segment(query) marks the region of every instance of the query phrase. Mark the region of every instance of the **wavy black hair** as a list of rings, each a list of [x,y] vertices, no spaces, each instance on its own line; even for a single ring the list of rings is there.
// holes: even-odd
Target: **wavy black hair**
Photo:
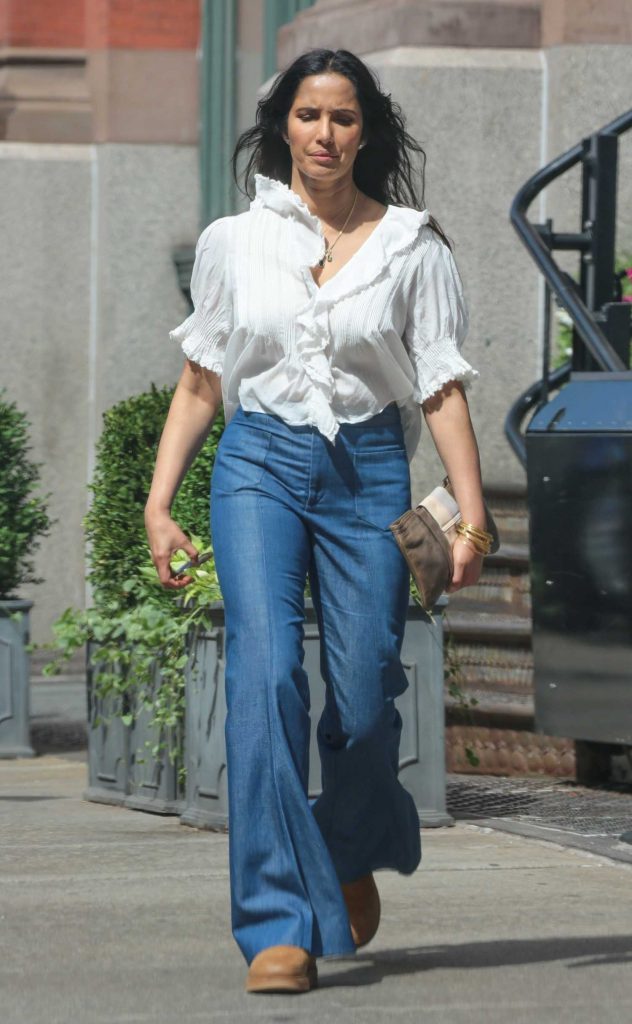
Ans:
[[[420,144],[406,131],[404,119],[400,106],[382,91],[377,75],[357,56],[346,50],[313,49],[302,54],[285,70],[278,75],[267,95],[258,102],[255,125],[243,132],[237,141],[232,159],[233,176],[241,192],[251,198],[254,194],[254,174],[259,173],[281,181],[289,186],[291,182],[292,162],[288,147],[284,140],[289,112],[301,81],[306,77],[329,72],[342,75],[352,83],[362,112],[365,146],[358,151],[353,167],[353,179],[358,189],[384,205],[409,206],[423,210],[426,155]],[[415,188],[412,160],[413,153],[419,157],[420,191]],[[435,219],[430,217],[429,224],[450,249],[450,242]],[[241,157],[249,153],[243,172],[239,170]]]

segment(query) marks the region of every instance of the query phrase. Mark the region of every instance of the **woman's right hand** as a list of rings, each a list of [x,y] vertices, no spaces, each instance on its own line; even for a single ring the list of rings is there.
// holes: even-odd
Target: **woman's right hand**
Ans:
[[[182,530],[166,511],[156,512],[145,509],[145,525],[153,562],[156,568],[161,584],[168,589],[180,589],[192,582],[193,576],[174,577],[171,567],[171,560],[176,551],[183,550],[196,562],[199,553]]]

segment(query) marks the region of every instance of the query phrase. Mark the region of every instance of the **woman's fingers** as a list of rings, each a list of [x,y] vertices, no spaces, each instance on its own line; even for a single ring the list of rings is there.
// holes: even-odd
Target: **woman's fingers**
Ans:
[[[182,576],[174,576],[174,572],[171,566],[171,559],[176,551],[181,549],[183,545],[178,544],[171,552],[165,555],[155,555],[154,562],[161,584],[168,589],[180,589],[192,582],[192,577],[188,575]],[[198,553],[194,547],[191,552],[185,548],[192,558],[196,558]]]
[[[482,556],[473,550],[467,542],[458,544],[455,542],[453,549],[453,559],[454,567],[452,579],[446,590],[448,594],[468,586],[474,585],[479,579],[482,567]]]
[[[166,552],[168,553],[157,555],[159,554],[154,555],[154,563],[161,583],[164,585],[170,584],[172,580],[172,572],[170,563],[172,554],[174,552]]]
[[[199,553],[190,540],[168,514],[152,518],[147,524],[147,530],[153,561],[161,584],[168,589],[181,589],[191,583],[193,578],[189,575],[181,576],[175,576],[171,565],[171,561],[175,553],[183,550],[193,562],[197,562]]]
[[[183,533],[183,540],[179,547],[185,551],[189,556],[192,560],[196,561],[199,553],[188,538]],[[174,549],[178,551],[178,548]]]

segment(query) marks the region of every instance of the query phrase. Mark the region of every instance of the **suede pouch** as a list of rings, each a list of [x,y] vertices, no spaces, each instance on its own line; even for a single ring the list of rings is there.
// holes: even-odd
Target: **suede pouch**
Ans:
[[[430,611],[451,581],[454,571],[452,548],[457,535],[456,525],[462,518],[448,478],[446,476],[442,486],[434,488],[415,508],[410,509],[389,526],[416,582],[424,610]],[[498,530],[489,509],[485,503],[487,521],[486,528],[493,537],[490,552],[498,551],[499,544]]]

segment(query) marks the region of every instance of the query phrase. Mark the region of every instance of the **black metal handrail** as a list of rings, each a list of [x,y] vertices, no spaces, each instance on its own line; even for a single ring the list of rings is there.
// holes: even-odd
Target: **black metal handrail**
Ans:
[[[522,465],[526,467],[526,444],[525,437],[521,430],[521,425],[529,411],[540,404],[541,382],[540,379],[528,387],[512,405],[505,420],[505,433],[510,444]],[[569,380],[571,372],[571,361],[569,360],[551,372],[549,378],[550,386],[554,388],[560,387]]]
[[[510,212],[511,223],[545,278],[545,343],[544,347],[545,365],[542,379],[533,384],[519,396],[510,409],[505,420],[505,434],[521,462],[526,466],[526,443],[520,427],[530,409],[545,401],[549,387],[562,385],[570,377],[571,361],[550,373],[548,369],[550,298],[552,291],[558,303],[566,309],[582,342],[599,367],[606,371],[628,371],[627,366],[600,327],[595,315],[585,304],[573,279],[558,266],[551,254],[552,249],[586,252],[591,248],[593,224],[583,225],[583,232],[554,234],[549,221],[546,225],[535,225],[526,217],[528,207],[546,186],[582,161],[591,160],[586,154],[586,141],[582,140],[536,173],[523,185],[514,198]],[[617,137],[632,128],[632,110],[629,110],[592,135],[591,140]]]

